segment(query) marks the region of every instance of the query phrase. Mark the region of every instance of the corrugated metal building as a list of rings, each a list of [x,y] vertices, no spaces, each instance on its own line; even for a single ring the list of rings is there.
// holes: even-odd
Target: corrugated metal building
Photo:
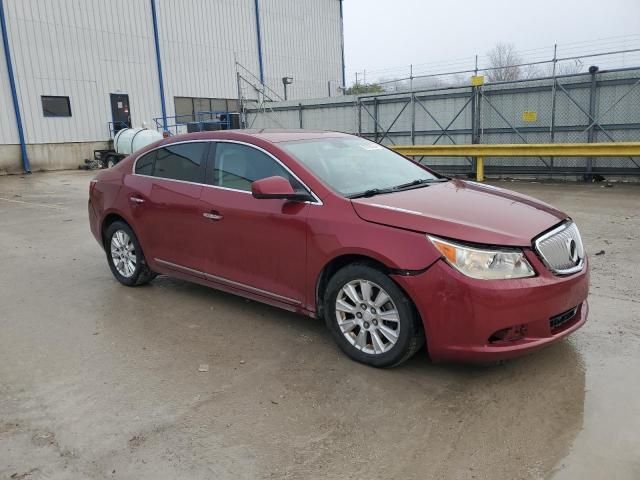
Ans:
[[[199,111],[237,110],[236,60],[277,92],[283,91],[282,77],[289,76],[295,78],[288,90],[289,98],[326,97],[328,85],[342,86],[344,79],[341,0],[109,0],[0,0],[15,84],[15,94],[22,118],[22,125],[31,170],[62,168],[74,168],[95,149],[105,147],[109,137],[109,122],[128,114],[132,125],[155,127],[154,118],[162,117],[161,84],[167,116],[184,115]],[[0,45],[0,173],[22,171],[18,125],[14,110],[5,48]]]

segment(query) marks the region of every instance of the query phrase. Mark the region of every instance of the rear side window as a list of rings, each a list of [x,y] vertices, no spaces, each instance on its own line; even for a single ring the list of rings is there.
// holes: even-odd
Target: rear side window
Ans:
[[[251,191],[251,183],[257,180],[273,176],[281,176],[289,180],[294,189],[303,189],[302,185],[281,165],[272,158],[259,150],[245,145],[220,142],[216,147],[213,177],[208,179],[208,183],[218,186],[238,190]]]
[[[207,143],[201,142],[192,142],[165,146],[155,151],[155,157],[147,160],[145,156],[141,158],[136,166],[136,173],[141,173],[138,169],[148,169],[147,162],[153,163],[153,166],[151,175],[156,177],[191,182],[202,183],[204,167],[203,161],[207,147]],[[144,161],[142,165],[137,165]]]
[[[147,154],[146,154],[139,158],[136,162],[135,173],[142,175],[152,175],[154,163],[156,156],[157,151],[153,151]]]

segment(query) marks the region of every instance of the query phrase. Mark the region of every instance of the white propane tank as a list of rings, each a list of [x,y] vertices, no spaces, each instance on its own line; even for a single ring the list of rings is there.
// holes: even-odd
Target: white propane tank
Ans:
[[[118,131],[114,138],[114,148],[117,153],[125,155],[128,155],[163,138],[162,134],[155,130],[143,128],[126,128]]]

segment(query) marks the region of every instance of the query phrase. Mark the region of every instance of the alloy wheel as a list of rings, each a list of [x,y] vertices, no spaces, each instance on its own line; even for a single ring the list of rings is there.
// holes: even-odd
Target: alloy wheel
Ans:
[[[400,320],[399,313],[389,294],[381,287],[375,283],[367,280],[357,279],[345,284],[338,293],[335,308],[338,325],[345,338],[357,349],[370,354],[381,354],[389,351],[397,342],[400,331]]]
[[[112,235],[110,248],[112,260],[115,267],[119,274],[126,278],[131,278],[136,270],[137,262],[137,257],[134,243],[128,234],[122,230],[118,230]]]

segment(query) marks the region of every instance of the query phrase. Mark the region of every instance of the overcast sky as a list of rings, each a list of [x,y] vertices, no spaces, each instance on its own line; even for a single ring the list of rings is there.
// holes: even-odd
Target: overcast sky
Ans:
[[[557,42],[561,57],[563,44],[567,53],[579,53],[628,47],[640,47],[640,0],[534,0],[525,2],[520,0],[447,1],[437,0],[344,0],[345,53],[348,85],[353,82],[353,72],[366,70],[371,71],[414,64],[455,61],[468,57],[471,64],[476,53],[483,55],[498,42],[511,42],[529,58],[540,57],[545,51],[526,52],[541,47],[548,47],[550,57],[553,44]],[[446,65],[433,65],[440,71],[447,71]]]

